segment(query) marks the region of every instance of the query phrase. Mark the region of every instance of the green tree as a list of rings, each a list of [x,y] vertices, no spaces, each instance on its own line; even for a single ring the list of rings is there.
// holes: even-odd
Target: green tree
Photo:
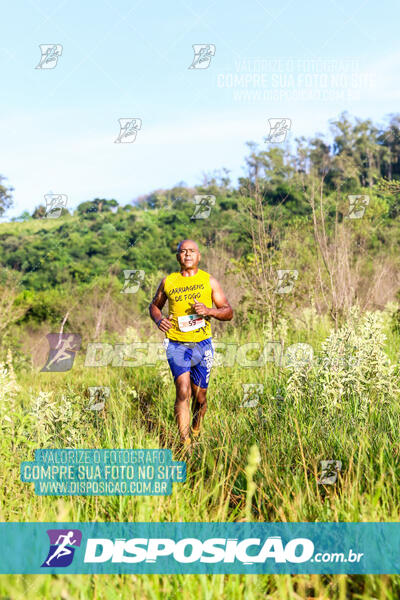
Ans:
[[[393,178],[400,178],[400,114],[390,115],[390,121],[387,128],[381,132],[378,139],[382,149],[382,155],[381,175],[390,180]]]
[[[378,143],[378,139],[379,129],[375,127],[370,119],[364,121],[357,119],[354,129],[355,141],[355,151],[356,161],[359,167],[360,181],[362,187],[371,187],[379,175],[379,170],[381,149]]]
[[[32,218],[37,219],[44,218],[46,213],[46,208],[44,205],[40,205],[36,207],[32,214]]]
[[[118,202],[114,199],[109,200],[102,198],[96,198],[93,200],[84,202],[78,205],[77,210],[77,215],[84,215],[92,213],[111,212],[113,208],[118,207]]]
[[[2,183],[6,178],[0,174],[0,215],[3,215],[6,211],[6,210],[12,206],[13,202],[12,196],[11,192],[14,191],[14,188],[3,185]]]

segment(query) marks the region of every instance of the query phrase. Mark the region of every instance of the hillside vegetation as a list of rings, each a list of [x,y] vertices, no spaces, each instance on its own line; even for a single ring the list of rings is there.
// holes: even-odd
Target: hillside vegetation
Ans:
[[[400,376],[399,361],[400,329],[399,297],[400,283],[400,116],[392,116],[384,128],[343,115],[332,124],[333,143],[329,145],[320,137],[296,140],[296,151],[271,144],[259,149],[250,143],[246,175],[234,186],[225,170],[206,177],[202,185],[191,188],[181,185],[141,197],[132,205],[120,206],[115,199],[92,199],[55,219],[44,217],[44,207],[0,227],[0,363],[1,483],[5,491],[1,498],[0,517],[2,521],[399,521],[400,492],[399,477]],[[217,358],[210,380],[208,408],[203,434],[188,464],[186,484],[175,484],[171,497],[36,497],[32,485],[19,481],[19,462],[32,459],[36,448],[172,448],[175,455],[179,445],[173,410],[175,391],[166,361],[131,368],[115,366],[87,367],[84,360],[89,342],[160,342],[163,337],[148,317],[148,305],[163,275],[178,269],[175,253],[177,243],[186,237],[198,241],[203,256],[200,266],[219,279],[235,312],[233,322],[212,324],[215,342],[262,347],[274,340],[282,346],[282,360],[249,367],[235,361],[227,367]],[[0,594],[14,598],[149,598],[304,599],[397,599],[400,594],[399,576],[246,576],[242,575],[94,576],[2,576]],[[48,352],[47,334],[61,331],[81,334],[83,342],[70,372],[40,373]],[[108,386],[111,392],[103,411],[88,409],[88,386]],[[321,460],[341,461],[341,469],[333,485],[320,484]],[[124,293],[124,270],[144,270],[144,277],[136,293]],[[281,270],[298,271],[286,293],[279,292]],[[209,211],[207,218],[196,218],[195,196],[215,196],[202,207]],[[246,406],[243,400],[245,384],[261,385],[254,402]],[[354,219],[350,196],[367,197]],[[297,344],[307,344],[312,354],[296,353]],[[249,349],[248,358],[256,361],[260,351]]]

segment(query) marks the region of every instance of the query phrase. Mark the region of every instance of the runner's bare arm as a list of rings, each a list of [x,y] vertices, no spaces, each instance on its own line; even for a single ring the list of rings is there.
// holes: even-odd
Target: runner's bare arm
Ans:
[[[211,316],[222,321],[227,321],[233,319],[233,311],[218,281],[212,276],[210,276],[210,282],[212,289],[212,300],[216,307],[217,308],[208,308],[203,303],[195,302],[193,306],[196,313],[203,316]]]
[[[172,326],[171,321],[163,316],[161,311],[167,301],[167,297],[164,290],[164,286],[166,278],[164,278],[161,282],[158,288],[152,301],[149,306],[149,310],[150,316],[156,324],[161,331],[165,332],[169,330]]]

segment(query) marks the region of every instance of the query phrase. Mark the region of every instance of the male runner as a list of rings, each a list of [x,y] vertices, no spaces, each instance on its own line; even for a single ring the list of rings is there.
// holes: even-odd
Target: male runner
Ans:
[[[201,422],[207,409],[206,394],[214,353],[212,345],[210,316],[222,321],[232,320],[233,311],[218,281],[208,273],[198,268],[201,257],[197,244],[192,240],[183,240],[178,244],[176,257],[181,267],[180,272],[174,272],[162,280],[152,301],[149,306],[150,315],[160,330],[166,334],[165,343],[167,358],[174,378],[176,389],[175,414],[184,450],[190,450],[190,398],[193,397],[192,406],[193,417],[192,424],[192,434],[195,438],[200,432]],[[169,318],[163,317],[161,310],[168,298],[169,305]]]

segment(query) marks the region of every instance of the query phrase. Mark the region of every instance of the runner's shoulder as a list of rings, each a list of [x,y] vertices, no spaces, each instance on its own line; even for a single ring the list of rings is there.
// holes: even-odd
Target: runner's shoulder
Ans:
[[[213,275],[209,274],[210,276],[209,281],[211,286],[213,287],[220,286],[219,282]]]
[[[170,290],[171,290],[178,285],[179,281],[180,272],[172,272],[164,277],[161,283],[164,293],[168,294]]]
[[[164,276],[161,281],[161,284],[165,285],[166,282],[171,280],[174,279],[180,275],[180,273],[179,271],[175,271]]]
[[[164,285],[164,286],[168,283],[174,280],[181,273],[176,271],[177,272],[174,272],[170,273],[163,278],[162,282]]]
[[[166,279],[167,279],[167,276],[166,276],[164,277],[163,277],[159,284],[158,288],[157,293],[164,291]]]

